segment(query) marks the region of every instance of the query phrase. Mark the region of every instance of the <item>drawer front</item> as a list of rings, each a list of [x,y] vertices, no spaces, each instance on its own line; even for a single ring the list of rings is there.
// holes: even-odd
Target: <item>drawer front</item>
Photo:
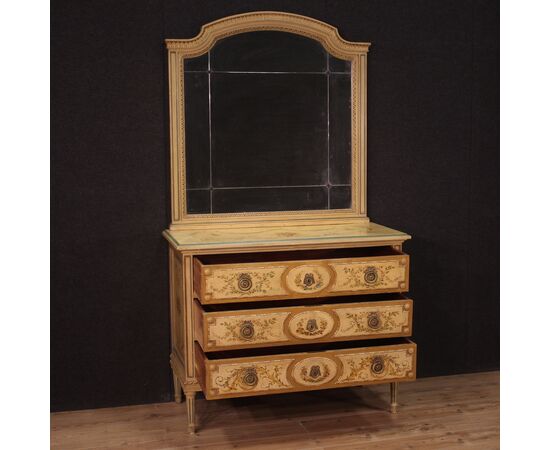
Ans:
[[[399,291],[408,288],[408,258],[403,257],[389,260],[369,261],[359,261],[337,262],[330,264],[335,273],[335,281],[332,291],[337,293],[357,291],[361,293],[367,290],[377,291],[378,290],[386,290]]]
[[[311,297],[321,297],[343,295],[354,295],[387,292],[403,292],[408,290],[409,255],[395,255],[311,261],[213,265],[203,265],[199,260],[195,259],[194,277],[195,291],[200,302],[204,304]]]
[[[231,300],[238,301],[246,301],[249,299],[264,299],[268,297],[285,297],[287,294],[282,282],[283,273],[285,272],[287,266],[277,265],[270,266],[258,266],[226,267],[222,266],[216,267],[207,267],[202,270],[202,278],[203,294],[198,298],[204,303],[215,303],[221,301]]]
[[[211,360],[197,346],[197,370],[202,389],[207,399],[213,399],[300,391],[316,389],[323,389],[398,381],[410,381],[416,378],[416,346],[413,342],[379,347],[369,347],[319,352],[273,355],[269,356],[215,360]]]
[[[412,331],[412,321],[413,301],[409,299],[400,299],[377,302],[342,303],[331,305],[324,305],[232,311],[228,312],[204,312],[199,303],[195,304],[197,339],[204,350],[209,351],[236,348],[245,348],[301,344],[311,342],[322,342],[346,340],[410,336]]]

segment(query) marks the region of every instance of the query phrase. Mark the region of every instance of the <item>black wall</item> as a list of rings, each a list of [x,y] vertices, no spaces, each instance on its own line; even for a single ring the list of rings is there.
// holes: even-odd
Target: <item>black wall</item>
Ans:
[[[52,164],[53,198],[51,382],[52,410],[61,410],[164,401],[172,399],[169,363],[169,324],[167,246],[160,233],[169,224],[167,89],[164,38],[187,38],[198,34],[201,25],[227,15],[256,10],[282,10],[308,15],[337,26],[343,38],[373,42],[369,56],[368,209],[372,220],[410,233],[414,238],[404,247],[412,256],[412,296],[415,300],[414,337],[419,346],[418,375],[426,376],[496,369],[499,363],[499,238],[498,234],[499,88],[498,2],[485,0],[418,1],[358,0],[255,1],[171,0],[131,1],[125,0],[54,1],[52,11]]]

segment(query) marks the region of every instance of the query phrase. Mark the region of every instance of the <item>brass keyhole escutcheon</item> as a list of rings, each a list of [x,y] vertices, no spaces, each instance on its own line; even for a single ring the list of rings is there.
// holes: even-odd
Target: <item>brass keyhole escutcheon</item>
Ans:
[[[245,321],[241,324],[240,331],[240,335],[242,339],[248,340],[252,339],[254,337],[255,331],[253,323],[250,321]]]
[[[304,277],[304,279],[303,283],[305,287],[310,287],[314,285],[315,283],[315,279],[313,274],[311,273],[306,273]]]
[[[381,324],[380,316],[378,312],[373,312],[368,314],[367,323],[368,327],[372,329],[376,329],[380,328]]]
[[[316,320],[317,319],[310,319],[307,321],[306,328],[308,332],[313,332],[317,331],[318,327]]]
[[[255,368],[246,368],[244,372],[242,378],[243,383],[247,386],[252,387],[256,386],[258,382],[258,377]]]
[[[319,377],[321,374],[320,366],[318,365],[313,365],[310,369],[309,377],[310,375],[310,377],[315,379]]]
[[[244,273],[239,275],[238,280],[238,288],[242,291],[247,291],[251,289],[252,285],[252,280],[250,275],[246,273]]]
[[[373,358],[371,366],[371,371],[375,374],[380,374],[384,371],[385,365],[384,359],[379,356],[377,356]]]
[[[368,266],[365,270],[364,277],[364,281],[368,284],[373,284],[377,282],[378,280],[378,274],[375,266]]]

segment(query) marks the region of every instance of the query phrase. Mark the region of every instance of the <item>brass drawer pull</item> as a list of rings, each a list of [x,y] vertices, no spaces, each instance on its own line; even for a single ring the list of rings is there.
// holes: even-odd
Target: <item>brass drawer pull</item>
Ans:
[[[383,358],[379,356],[375,356],[372,361],[371,368],[372,373],[376,374],[380,374],[384,371],[385,367],[385,363]]]
[[[250,321],[245,321],[241,324],[240,329],[240,335],[242,339],[248,340],[252,339],[254,337],[255,331],[253,323]]]
[[[378,274],[375,266],[368,266],[365,271],[364,276],[364,281],[368,284],[373,284],[377,282],[378,280]]]
[[[372,329],[376,329],[380,328],[381,324],[380,316],[379,312],[372,312],[368,314],[367,323],[368,327]]]
[[[256,368],[252,367],[253,368],[248,368],[244,370],[244,372],[242,376],[242,380],[243,384],[247,386],[252,387],[256,386],[258,382],[258,378],[256,370]]]
[[[248,291],[251,289],[252,285],[252,280],[250,275],[246,273],[243,273],[239,275],[238,280],[238,288],[242,291]]]

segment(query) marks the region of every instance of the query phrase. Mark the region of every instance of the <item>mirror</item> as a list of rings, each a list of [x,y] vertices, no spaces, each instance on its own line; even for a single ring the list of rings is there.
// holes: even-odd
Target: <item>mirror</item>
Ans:
[[[352,120],[351,105],[352,89],[351,62],[331,56],[317,40],[282,31],[251,31],[219,39],[205,54],[183,60],[184,111],[185,119],[185,189],[187,214],[198,214],[347,209],[351,208],[352,150]]]

